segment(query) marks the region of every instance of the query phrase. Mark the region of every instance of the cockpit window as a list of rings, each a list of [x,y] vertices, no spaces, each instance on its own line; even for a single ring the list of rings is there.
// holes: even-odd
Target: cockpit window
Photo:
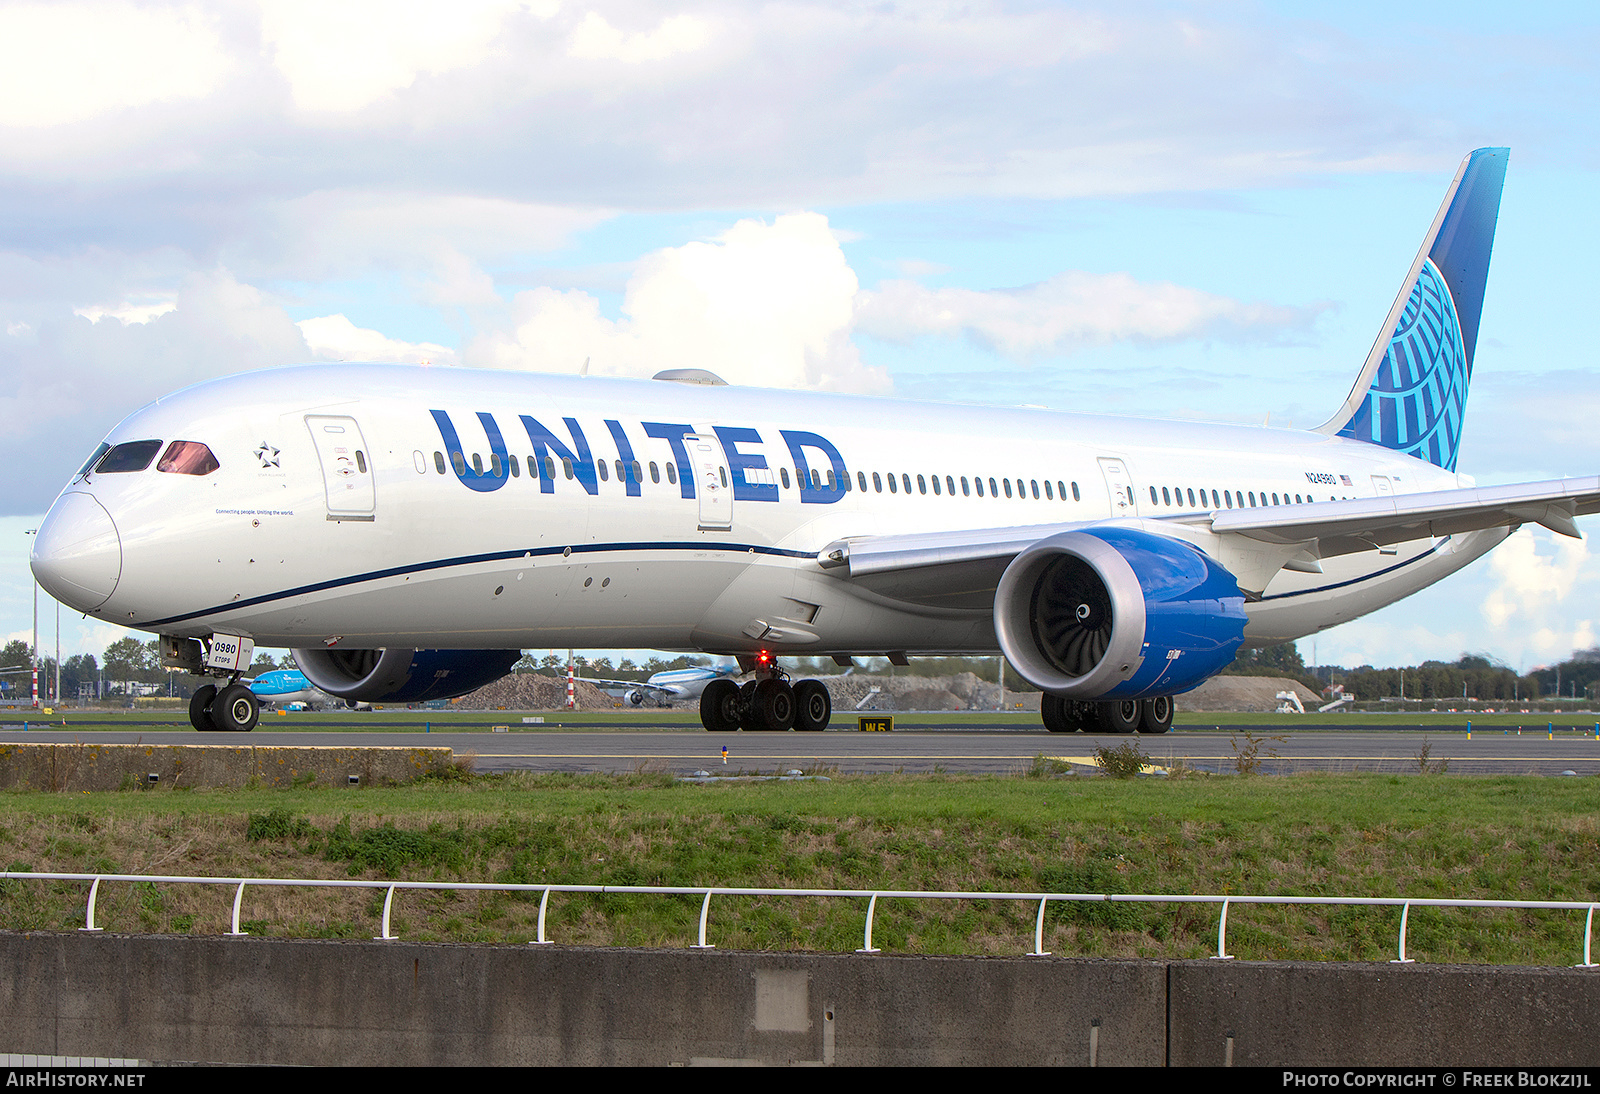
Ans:
[[[204,443],[176,439],[167,448],[157,466],[159,472],[204,476],[218,469],[220,465],[208,447]]]
[[[115,445],[95,464],[94,471],[101,474],[138,472],[147,468],[163,444],[160,440],[142,440]]]
[[[111,446],[107,443],[102,442],[82,466],[77,473],[76,478],[81,478],[88,473],[95,464],[104,454],[108,452]]]

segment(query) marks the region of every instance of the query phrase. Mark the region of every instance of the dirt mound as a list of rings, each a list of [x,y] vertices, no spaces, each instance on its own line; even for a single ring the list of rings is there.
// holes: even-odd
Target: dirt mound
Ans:
[[[1294,691],[1307,710],[1314,710],[1323,702],[1306,687],[1291,679],[1283,678],[1239,676],[1217,676],[1192,691],[1175,698],[1179,710],[1231,712],[1272,712],[1278,708],[1277,692]]]
[[[473,710],[491,710],[495,709],[545,711],[565,709],[566,700],[566,680],[532,673],[513,673],[462,697],[452,704],[454,709]],[[580,710],[611,709],[616,701],[593,684],[580,679],[575,682],[575,697]]]

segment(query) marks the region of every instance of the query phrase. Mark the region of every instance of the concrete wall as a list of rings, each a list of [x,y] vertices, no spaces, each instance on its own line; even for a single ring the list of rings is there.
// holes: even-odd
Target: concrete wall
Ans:
[[[872,1064],[1089,1064],[1221,1064],[1231,1039],[1235,1064],[1600,1064],[1600,978],[1586,970],[1219,962],[1101,961],[1053,958],[959,958],[438,944],[0,933],[0,1051],[61,1056],[99,1055],[150,1060],[279,1064],[672,1064],[726,1062]]]
[[[441,773],[450,767],[454,756],[450,748],[393,746],[373,747],[206,745],[137,745],[92,743],[34,744],[0,744],[0,788],[66,791],[88,791],[151,788],[328,786],[347,785],[352,774],[365,786],[410,782],[426,774]]]

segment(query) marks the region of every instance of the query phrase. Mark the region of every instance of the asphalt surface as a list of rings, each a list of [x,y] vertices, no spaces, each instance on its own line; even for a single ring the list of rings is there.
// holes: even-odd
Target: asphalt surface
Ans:
[[[631,722],[625,732],[607,726],[579,731],[551,728],[489,732],[488,720],[478,732],[392,732],[377,721],[359,720],[366,731],[288,732],[262,729],[235,736],[171,730],[169,722],[115,730],[22,730],[20,723],[0,722],[0,743],[91,741],[109,743],[328,746],[443,746],[474,757],[479,771],[594,772],[666,771],[676,774],[873,773],[897,772],[1016,773],[1026,769],[1041,755],[1087,770],[1094,765],[1094,748],[1136,741],[1159,768],[1180,762],[1198,770],[1235,773],[1253,735],[1262,773],[1349,772],[1419,773],[1424,758],[1434,770],[1443,762],[1452,774],[1600,775],[1600,738],[1562,728],[1550,736],[1542,725],[1522,730],[1478,729],[1468,737],[1465,725],[1404,728],[1297,729],[1291,726],[1179,727],[1159,737],[1044,733],[1034,721],[986,727],[980,732],[954,727],[919,729],[898,721],[893,733],[860,733],[852,726],[821,733],[711,733],[674,726],[654,731]]]

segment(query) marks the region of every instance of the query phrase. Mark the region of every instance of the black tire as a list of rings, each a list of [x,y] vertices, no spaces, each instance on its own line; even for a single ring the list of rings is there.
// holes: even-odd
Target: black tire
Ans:
[[[233,732],[248,732],[254,729],[259,719],[259,704],[255,696],[246,685],[230,684],[220,690],[211,705],[210,718],[218,730]]]
[[[217,694],[217,689],[214,685],[206,684],[194,690],[189,703],[189,719],[194,729],[204,732],[214,731],[216,727],[210,719],[210,709]]]
[[[816,680],[804,680],[793,687],[795,703],[795,728],[802,731],[824,731],[831,719],[831,697],[825,685]]]
[[[1123,700],[1097,703],[1097,718],[1104,732],[1123,734],[1132,733],[1140,726],[1142,704],[1136,700]]]
[[[738,710],[738,685],[726,679],[719,679],[709,683],[702,693],[700,704],[700,717],[705,730],[715,732],[730,732],[739,729]]]
[[[786,682],[773,678],[768,678],[757,683],[752,699],[753,717],[760,729],[785,732],[793,728],[795,720],[795,698],[792,690]]]
[[[1139,732],[1150,734],[1162,734],[1168,732],[1172,725],[1175,712],[1175,704],[1171,696],[1158,696],[1141,702],[1141,715]]]
[[[1044,727],[1051,733],[1073,733],[1079,728],[1073,702],[1047,693],[1041,699],[1041,716]]]

